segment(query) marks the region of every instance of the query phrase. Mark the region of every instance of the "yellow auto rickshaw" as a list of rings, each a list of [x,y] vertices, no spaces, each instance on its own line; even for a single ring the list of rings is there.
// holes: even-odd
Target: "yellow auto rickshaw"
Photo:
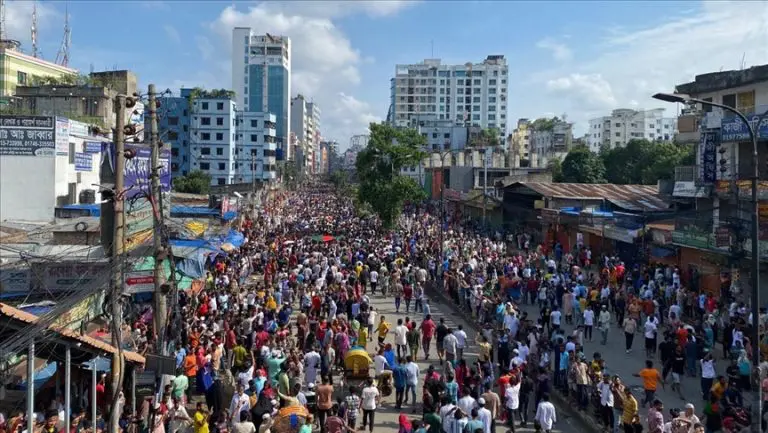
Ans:
[[[304,406],[289,406],[280,409],[270,429],[271,432],[276,433],[298,433],[299,430],[305,423],[310,414]]]
[[[366,380],[370,378],[369,370],[371,365],[373,362],[368,353],[361,346],[355,346],[348,351],[344,359],[344,384],[347,386],[357,385],[360,387]]]

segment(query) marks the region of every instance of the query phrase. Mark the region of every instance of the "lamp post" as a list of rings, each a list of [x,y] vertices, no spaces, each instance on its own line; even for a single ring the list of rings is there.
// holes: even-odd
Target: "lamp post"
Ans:
[[[732,107],[714,102],[697,99],[685,94],[678,94],[656,93],[652,98],[667,102],[692,104],[693,103],[717,107],[735,114],[747,127],[753,147],[752,159],[753,167],[753,173],[751,181],[751,218],[752,222],[751,231],[751,262],[752,267],[751,278],[751,309],[753,333],[750,337],[752,341],[752,361],[754,367],[758,367],[760,362],[759,335],[759,270],[760,266],[759,257],[759,197],[758,193],[759,179],[759,157],[758,153],[759,125],[762,120],[768,116],[768,110],[759,117],[757,122],[754,126],[743,113]],[[762,395],[757,401],[762,402]]]

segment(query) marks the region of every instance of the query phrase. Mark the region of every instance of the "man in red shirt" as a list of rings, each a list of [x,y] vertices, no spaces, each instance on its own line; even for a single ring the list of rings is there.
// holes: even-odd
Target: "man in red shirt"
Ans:
[[[431,314],[427,314],[424,321],[420,324],[420,329],[422,333],[422,346],[425,356],[425,360],[429,360],[429,353],[432,339],[436,330],[436,326],[434,322],[431,317]]]

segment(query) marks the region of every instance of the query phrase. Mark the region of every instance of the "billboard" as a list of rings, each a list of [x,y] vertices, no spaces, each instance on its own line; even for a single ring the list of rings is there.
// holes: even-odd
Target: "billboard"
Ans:
[[[49,157],[55,155],[56,147],[54,118],[49,116],[12,116],[2,115],[0,119],[0,156],[40,156]]]
[[[59,263],[35,263],[32,270],[33,286],[36,290],[53,291],[68,291],[86,288],[90,288],[90,284],[96,284],[101,287],[106,287],[109,283],[108,263],[83,263],[63,262]]]
[[[75,152],[74,157],[74,164],[76,172],[91,172],[93,169],[93,158],[92,154],[88,153]]]
[[[131,237],[136,234],[153,228],[154,220],[153,208],[151,202],[145,197],[138,196],[125,202],[125,236]],[[170,210],[171,206],[169,193],[163,193],[163,213],[166,218],[170,216]]]
[[[124,181],[125,187],[129,189],[124,197],[128,200],[141,196],[148,196],[151,189],[151,179],[150,175],[152,171],[151,162],[151,149],[147,146],[142,144],[126,143],[125,150],[134,150],[135,156],[130,159],[125,159]],[[159,158],[159,174],[161,191],[165,193],[171,191],[171,172],[170,168],[171,160],[171,151],[167,148],[161,148]],[[110,167],[114,170],[115,163],[114,144],[110,143],[103,143],[102,151],[110,163]]]
[[[90,154],[97,154],[101,153],[102,143],[103,142],[95,141],[85,141],[84,148],[84,152]]]
[[[699,150],[698,154],[700,159],[699,164],[701,168],[699,176],[701,176],[699,180],[706,184],[713,184],[717,179],[717,149],[720,144],[719,132],[715,130],[708,131],[702,131],[700,137]]]
[[[69,119],[57,117],[56,119],[55,134],[55,143],[56,155],[69,156],[69,148],[70,124]]]
[[[154,292],[155,289],[154,284],[154,270],[134,270],[125,273],[124,282],[124,292],[130,294],[150,292]]]

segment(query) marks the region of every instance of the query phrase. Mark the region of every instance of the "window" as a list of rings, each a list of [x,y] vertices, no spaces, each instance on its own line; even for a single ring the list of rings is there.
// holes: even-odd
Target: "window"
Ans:
[[[464,101],[464,97],[457,97],[457,103],[463,103]]]
[[[496,103],[496,97],[491,96],[490,98],[489,96],[488,102],[491,103]]]
[[[712,112],[713,108],[712,106],[707,104],[703,104],[702,109],[703,112]],[[709,98],[703,98],[703,101],[709,102],[713,102],[713,98],[711,97],[707,97]]]
[[[620,132],[616,132],[615,135],[616,137],[620,137],[621,136]]]
[[[185,109],[183,110],[183,114],[182,114],[184,117],[188,116],[188,111],[189,110]]]
[[[17,81],[18,85],[22,85],[22,86],[27,84],[28,77],[27,73],[18,70],[17,75]]]
[[[223,118],[219,117],[217,117],[216,120],[216,125],[218,126],[222,126],[224,125]]]
[[[178,125],[179,119],[178,117],[168,117],[168,125],[173,126],[174,126]]]
[[[615,127],[619,127],[622,125],[619,123],[615,123]]]
[[[479,114],[475,114],[472,116],[472,120],[477,121],[481,120],[480,119],[480,115]]]
[[[216,155],[221,156],[224,154],[223,149],[224,148],[217,147],[216,150]]]
[[[730,94],[728,95],[723,95],[722,100],[722,104],[732,108],[736,108],[736,94]]]
[[[491,121],[493,120],[494,122],[496,119],[496,118],[495,114],[488,114],[488,120]]]
[[[210,140],[210,133],[201,133],[201,139],[204,140]]]
[[[224,178],[217,178],[217,181],[218,185],[226,185],[226,179]]]
[[[75,147],[75,143],[71,142],[69,144],[69,150],[68,155],[70,165],[75,163],[75,151],[76,153]]]
[[[476,105],[472,107],[472,111],[480,111],[480,106]]]
[[[436,138],[438,137],[438,133],[437,132],[433,132],[432,137],[432,138]]]
[[[184,132],[188,132],[188,127],[187,125],[183,125],[182,129]]]
[[[222,102],[217,102],[217,110],[222,111],[220,110],[224,110],[224,103]]]
[[[178,133],[175,131],[168,131],[168,139],[172,141],[178,139]]]
[[[494,86],[496,85],[497,81],[496,79],[490,79],[488,84]]]
[[[492,105],[490,106],[488,106],[488,111],[491,112],[495,112],[496,110],[496,106]]]
[[[209,109],[209,105],[208,102],[204,102],[200,105],[202,105],[202,109],[205,110]]]
[[[216,133],[216,141],[223,141],[224,137],[223,139],[223,133]]]
[[[201,162],[200,165],[200,169],[202,170],[206,170],[206,171],[210,169],[210,164],[206,162]]]
[[[744,113],[750,113],[754,112],[755,106],[755,92],[756,91],[752,90],[747,92],[741,92],[737,94],[737,101],[738,109]]]
[[[258,134],[251,134],[250,137],[250,141],[254,143],[257,143],[258,141]]]
[[[464,81],[463,79],[459,79],[458,81],[457,79],[457,85],[464,85]]]
[[[475,79],[474,81],[473,79],[473,84],[476,85],[481,85],[481,80],[479,79]]]
[[[211,153],[210,148],[203,147],[202,149],[201,147],[201,155],[210,155]]]
[[[211,119],[208,117],[202,117],[201,120],[201,125],[211,125]]]
[[[258,120],[254,119],[251,119],[250,122],[250,126],[254,128],[258,127]]]
[[[225,170],[226,168],[226,163],[218,163],[218,169],[221,170]]]

